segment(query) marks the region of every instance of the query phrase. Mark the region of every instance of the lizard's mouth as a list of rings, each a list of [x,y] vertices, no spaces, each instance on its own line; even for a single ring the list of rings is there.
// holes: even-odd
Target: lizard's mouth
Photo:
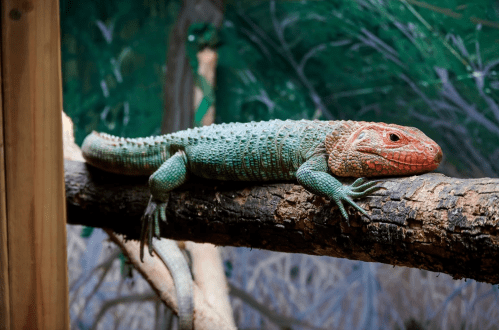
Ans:
[[[431,155],[425,155],[426,162],[417,162],[419,163],[403,161],[399,159],[390,158],[385,155],[381,154],[375,150],[369,149],[365,149],[361,151],[365,153],[374,155],[380,158],[384,161],[392,164],[412,166],[425,167],[430,167],[436,169],[440,163],[442,159],[443,155],[441,150],[439,147],[434,156],[432,161],[431,159]],[[393,152],[391,155],[393,156]]]
[[[394,163],[402,165],[419,166],[427,166],[433,164],[431,163],[418,163],[406,162],[397,160],[389,159],[385,159],[389,162],[392,163]]]

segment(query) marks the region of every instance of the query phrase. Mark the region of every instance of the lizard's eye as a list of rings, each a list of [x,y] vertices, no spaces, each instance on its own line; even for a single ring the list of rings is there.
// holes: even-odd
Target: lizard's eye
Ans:
[[[365,132],[361,132],[358,136],[357,138],[358,140],[362,139],[365,135]]]
[[[398,135],[392,133],[391,135],[390,133],[390,139],[392,142],[396,142],[400,140],[399,136],[396,136]]]

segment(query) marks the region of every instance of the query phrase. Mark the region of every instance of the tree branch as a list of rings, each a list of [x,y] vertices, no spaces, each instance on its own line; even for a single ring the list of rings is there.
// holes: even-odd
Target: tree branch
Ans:
[[[110,230],[106,230],[112,240],[118,245],[157,294],[162,301],[178,315],[178,308],[177,301],[173,279],[163,262],[159,257],[152,258],[149,253],[145,253],[144,258],[144,263],[139,260],[139,242],[125,241],[121,235],[114,233]],[[228,330],[232,330],[236,329],[232,322],[226,319],[224,315],[220,315],[214,307],[207,300],[202,289],[195,283],[193,287],[194,313],[194,329],[199,330],[208,330],[213,329]]]
[[[387,178],[383,185],[386,189],[358,201],[371,215],[371,220],[361,216],[349,206],[350,222],[343,220],[334,202],[313,195],[295,183],[255,183],[211,181],[195,178],[172,193],[167,210],[168,223],[161,226],[162,235],[168,238],[212,243],[218,245],[244,246],[278,251],[331,256],[366,261],[373,261],[446,273],[456,278],[469,278],[495,284],[499,283],[499,179],[464,179],[450,178],[436,173],[410,177]],[[80,162],[65,161],[68,223],[108,228],[137,240],[140,229],[140,219],[149,197],[146,177],[125,177],[100,171]]]

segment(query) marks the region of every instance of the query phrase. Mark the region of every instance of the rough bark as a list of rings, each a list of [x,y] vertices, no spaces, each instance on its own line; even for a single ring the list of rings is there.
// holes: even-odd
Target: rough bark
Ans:
[[[385,189],[357,202],[371,214],[371,220],[359,215],[352,207],[348,207],[350,222],[343,220],[336,205],[328,200],[311,194],[295,183],[263,183],[225,182],[195,179],[172,192],[167,210],[168,223],[161,226],[162,235],[168,238],[212,243],[218,245],[246,246],[277,251],[323,255],[366,261],[373,261],[446,273],[456,278],[470,278],[494,284],[499,283],[499,179],[454,179],[436,173],[410,177],[387,178],[383,185]],[[88,167],[84,163],[67,161],[65,165],[68,218],[69,223],[108,228],[136,239],[140,229],[140,218],[148,200],[147,177],[126,177],[107,173]]]

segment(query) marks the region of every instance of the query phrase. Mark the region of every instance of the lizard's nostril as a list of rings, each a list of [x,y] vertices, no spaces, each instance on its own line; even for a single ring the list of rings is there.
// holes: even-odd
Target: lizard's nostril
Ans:
[[[438,150],[434,157],[434,162],[436,163],[440,163],[442,159],[443,154],[440,148],[438,148]]]

